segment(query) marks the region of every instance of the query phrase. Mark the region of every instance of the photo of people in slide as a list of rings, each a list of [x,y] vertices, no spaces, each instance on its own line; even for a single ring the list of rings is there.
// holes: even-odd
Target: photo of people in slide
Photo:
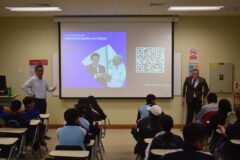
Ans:
[[[70,46],[76,50],[68,50],[66,47],[65,57],[72,57],[72,61],[65,61],[65,63],[68,63],[67,67],[72,67],[78,70],[78,73],[73,74],[66,72],[69,76],[64,76],[67,77],[64,82],[66,87],[75,87],[98,88],[105,88],[103,87],[112,88],[126,88],[126,32],[78,32],[72,33],[63,34],[65,35],[64,43],[68,43],[70,41],[74,41],[75,43],[72,42],[71,45],[75,45],[77,46]],[[75,76],[79,76],[78,80],[73,80]]]

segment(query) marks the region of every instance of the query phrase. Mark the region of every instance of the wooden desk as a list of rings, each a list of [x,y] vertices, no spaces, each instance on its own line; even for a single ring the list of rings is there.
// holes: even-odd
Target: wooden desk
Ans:
[[[153,138],[146,138],[145,137],[144,142],[148,144],[152,142]]]
[[[9,152],[7,160],[10,160],[16,158],[15,153],[16,143],[18,139],[18,138],[1,137],[0,138],[0,145],[3,146],[11,146],[10,152]]]
[[[79,158],[87,158],[89,155],[89,151],[82,151],[70,150],[64,151],[66,150],[53,150],[55,151],[51,151],[49,154],[50,156],[55,157],[64,157]]]
[[[20,143],[18,155],[20,155],[23,150],[24,144],[25,146],[25,141],[26,137],[25,134],[27,130],[27,128],[0,128],[0,133],[4,133],[13,134],[21,135],[21,141]]]
[[[230,142],[237,145],[240,145],[240,140],[238,139],[231,139]]]
[[[176,149],[153,149],[152,148],[151,153],[155,155],[160,155],[158,156],[163,155],[164,155],[171,152],[178,150]]]
[[[0,133],[7,133],[20,134],[24,134],[27,130],[27,128],[0,128]]]
[[[39,115],[41,119],[48,119],[50,116],[50,114],[41,114]]]
[[[36,119],[38,120],[32,119],[34,120],[30,120],[30,125],[34,126],[40,124],[41,120]]]
[[[17,142],[18,138],[12,138],[4,137],[0,137],[0,145],[12,145]]]

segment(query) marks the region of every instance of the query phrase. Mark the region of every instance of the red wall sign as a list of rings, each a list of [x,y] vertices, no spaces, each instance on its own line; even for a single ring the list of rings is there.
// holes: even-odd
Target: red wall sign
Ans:
[[[29,60],[29,65],[48,65],[48,60]]]

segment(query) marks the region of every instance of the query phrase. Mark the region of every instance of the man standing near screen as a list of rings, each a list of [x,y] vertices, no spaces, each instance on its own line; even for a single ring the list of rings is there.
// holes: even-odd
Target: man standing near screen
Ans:
[[[26,94],[31,96],[35,98],[35,103],[36,101],[35,107],[40,113],[45,114],[46,112],[47,105],[46,100],[47,91],[50,92],[52,92],[56,90],[56,86],[53,88],[49,87],[49,86],[46,80],[43,78],[43,74],[44,70],[42,65],[36,65],[35,68],[35,75],[31,77],[23,84],[22,89]]]
[[[107,86],[107,81],[105,77],[106,75],[105,67],[99,64],[100,56],[98,53],[94,53],[91,55],[91,59],[92,63],[86,66],[86,67],[88,70],[93,76],[95,80],[103,85]]]
[[[187,106],[187,119],[186,124],[188,124],[192,122],[195,113],[196,115],[200,110],[202,106],[202,98],[206,99],[205,98],[208,93],[209,89],[207,83],[205,79],[199,76],[199,70],[195,69],[192,72],[192,76],[187,77],[184,83],[183,88],[183,95],[182,93],[183,99],[183,105],[186,100]]]

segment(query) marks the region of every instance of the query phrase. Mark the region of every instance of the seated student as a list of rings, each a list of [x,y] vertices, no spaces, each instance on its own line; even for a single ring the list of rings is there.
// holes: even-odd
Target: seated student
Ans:
[[[161,158],[161,156],[159,156],[155,155],[150,152],[153,149],[175,149],[182,148],[183,146],[183,139],[179,136],[172,133],[171,130],[173,127],[173,120],[171,116],[167,115],[163,115],[161,118],[160,124],[162,129],[163,130],[158,133],[157,133],[152,141],[148,146],[145,153],[146,153],[145,160],[157,160]]]
[[[145,138],[153,138],[157,133],[161,131],[160,121],[163,113],[162,108],[156,105],[151,106],[153,107],[148,107],[147,109],[149,112],[149,116],[146,117],[140,120],[138,124],[138,128],[139,130],[137,136],[137,143],[134,150],[134,153],[140,155],[143,159],[145,156],[145,152],[147,145],[144,141]]]
[[[7,127],[18,128],[28,128],[26,135],[27,136],[26,141],[27,145],[28,144],[33,140],[36,127],[34,126],[29,125],[31,119],[38,118],[39,112],[34,110],[35,109],[29,107],[34,107],[34,99],[33,99],[30,97],[25,97],[23,101],[25,108],[21,108],[21,101],[17,100],[14,100],[11,104],[11,108],[6,110],[2,115],[4,115],[5,126]],[[42,144],[45,144],[44,140],[43,142],[42,139],[43,134],[44,136],[45,126],[41,126],[39,131],[39,135],[36,140],[36,141],[33,146],[33,149],[36,150],[40,149],[40,142],[42,142]]]
[[[183,129],[184,145],[182,149],[179,149],[173,152],[163,155],[164,156],[160,159],[163,160],[214,160],[214,157],[208,152],[204,152],[202,151],[207,142],[208,134],[207,130],[202,126],[199,124],[194,123],[190,123]]]
[[[5,123],[5,126],[8,127],[21,128],[28,127],[29,125],[29,121],[25,120],[23,115],[24,109],[21,108],[21,101],[17,100],[13,100],[15,101],[12,101],[11,106],[8,110],[7,107],[1,107],[0,116],[0,118],[3,118]]]
[[[63,128],[59,128],[56,133],[57,133],[58,141],[58,145],[69,146],[79,146],[84,150],[85,150],[84,141],[84,139],[87,133],[86,130],[79,126],[82,124],[80,123],[77,111],[73,108],[69,108],[71,109],[67,109],[64,114],[64,118],[66,122],[66,124]]]
[[[220,130],[222,133],[226,138],[222,138],[221,142],[217,142],[219,143],[219,147],[220,153],[222,153],[225,157],[240,158],[240,152],[239,154],[240,146],[232,144],[230,141],[232,139],[239,139],[240,141],[240,108],[237,108],[236,111],[236,115],[237,119],[235,123],[233,124],[229,124],[226,129],[222,126],[219,125]]]
[[[219,140],[220,137],[221,139],[221,134],[220,134],[215,130],[217,129],[219,125],[225,125],[225,122],[227,118],[228,113],[232,110],[230,102],[226,99],[222,99],[219,101],[219,105],[218,114],[213,115],[210,119],[209,125],[207,126],[209,133],[213,133],[213,135],[210,144],[210,151],[213,151],[217,144]]]
[[[214,111],[218,111],[217,95],[214,93],[209,93],[207,97],[208,104],[204,105],[199,112],[196,117],[197,121],[197,123],[201,124],[202,122],[202,120],[204,116],[205,115],[209,112]]]
[[[85,118],[87,115],[87,108],[86,104],[80,103],[76,105],[75,106],[75,107],[78,113],[79,119],[79,120],[81,123],[83,128],[87,130],[85,131],[89,131],[90,124],[86,118]]]
[[[216,130],[218,125],[224,125],[228,114],[232,109],[231,110],[231,105],[229,101],[226,99],[222,99],[219,101],[219,105],[218,114],[213,115],[210,119],[209,126],[211,130]]]
[[[87,108],[86,113],[86,117],[85,117],[89,122],[92,126],[94,122],[98,121],[98,115],[99,117],[98,113],[93,111],[90,103],[88,99],[87,98],[83,98],[78,100],[78,104],[85,104],[86,106],[86,110]]]
[[[91,106],[92,110],[92,111],[96,112],[98,114],[97,119],[98,121],[103,120],[105,120],[107,117],[105,113],[104,113],[102,109],[99,105],[95,97],[94,96],[90,96],[89,95],[88,100]]]
[[[39,114],[40,114],[38,110],[34,109],[35,105],[35,99],[33,97],[27,96],[23,99],[23,103],[25,107],[25,112],[23,116],[25,120],[29,120],[39,118]]]
[[[33,107],[35,107],[35,99],[33,97],[27,96],[23,99],[23,103],[25,107],[24,109],[23,118],[28,121],[32,120],[33,119],[40,119],[39,114],[41,113]],[[42,145],[46,145],[45,140],[44,142],[44,137],[45,133],[46,125],[41,124],[39,130],[39,136],[37,138],[35,146],[37,146],[34,148],[38,149],[40,146],[40,141]],[[35,130],[35,126],[29,126],[29,129],[27,135],[27,140],[32,140],[34,135]]]
[[[146,109],[150,106],[156,105],[156,96],[152,94],[148,94],[146,98],[146,104],[140,107],[138,111],[137,120],[137,124],[139,120],[143,118],[148,116],[149,114],[148,110]]]

